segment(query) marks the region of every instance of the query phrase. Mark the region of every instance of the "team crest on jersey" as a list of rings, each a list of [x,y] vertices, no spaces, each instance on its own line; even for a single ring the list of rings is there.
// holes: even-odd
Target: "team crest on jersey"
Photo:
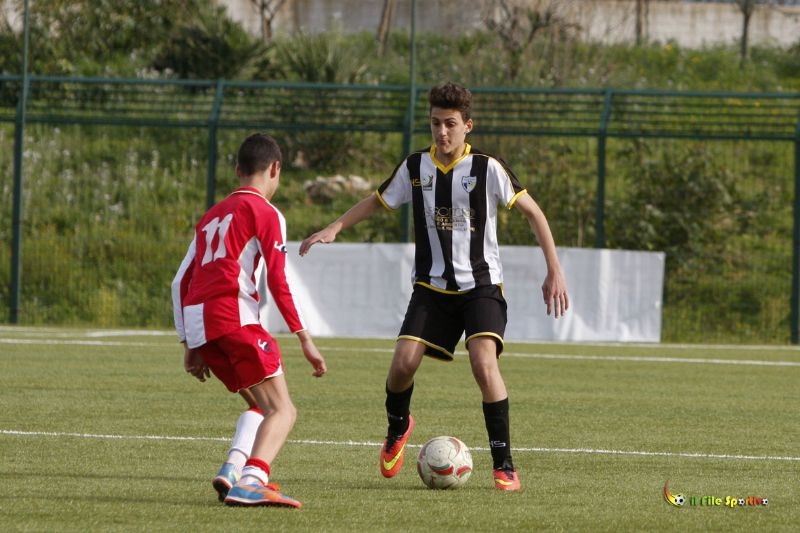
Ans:
[[[421,176],[420,180],[421,184],[423,190],[432,190],[433,184],[433,175],[430,175],[426,176]]]
[[[468,193],[473,191],[477,183],[477,176],[465,176],[461,178],[461,184],[464,190]]]

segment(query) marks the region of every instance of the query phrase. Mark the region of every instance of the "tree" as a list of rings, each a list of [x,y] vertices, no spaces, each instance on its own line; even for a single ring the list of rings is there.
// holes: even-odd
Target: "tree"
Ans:
[[[649,9],[649,0],[635,0],[636,6],[636,16],[635,29],[636,45],[638,46],[642,45],[645,39],[645,27]]]
[[[795,0],[735,0],[737,6],[742,14],[742,30],[740,38],[740,65],[743,65],[749,56],[749,28],[752,16],[757,6],[775,7],[787,4]]]
[[[151,65],[155,70],[184,79],[249,79],[262,77],[272,69],[268,52],[269,46],[256,37],[250,36],[243,28],[226,16],[225,8],[208,5],[205,8],[183,19],[181,23],[169,36],[159,43],[158,52]]]
[[[274,20],[287,0],[250,0],[252,5],[257,9],[260,17],[261,35],[263,41],[271,41],[273,36],[273,30],[272,28]]]
[[[377,33],[378,51],[378,56],[383,56],[384,54],[396,8],[396,0],[384,0],[384,3]]]
[[[542,50],[550,50],[551,55],[556,47],[551,45],[557,42],[564,42],[570,39],[570,31],[580,27],[576,24],[568,22],[564,12],[567,4],[562,0],[529,0],[525,2],[518,0],[494,0],[488,3],[483,17],[484,23],[488,29],[499,37],[500,44],[507,53],[508,60],[505,65],[507,77],[511,82],[517,79],[527,61],[526,53],[540,33],[544,33],[550,37],[550,47],[546,43]],[[546,76],[554,76],[556,57],[552,55],[544,59],[547,71]]]
[[[758,0],[736,0],[736,3],[743,16],[742,21],[742,31],[740,39],[740,61],[742,66],[748,57],[749,39],[749,27],[751,18]]]
[[[208,2],[201,0],[37,0],[29,2],[30,49],[30,69],[32,73],[50,75],[80,75],[129,76],[146,67],[158,43],[168,38],[177,22],[200,9]],[[23,13],[23,0],[15,0],[14,7],[17,13]],[[8,58],[0,58],[5,71]]]
[[[513,0],[496,0],[494,8],[490,14],[484,17],[484,22],[488,29],[496,34],[500,38],[501,44],[508,54],[507,76],[512,80],[516,79],[522,67],[523,57],[526,50],[531,44],[538,32],[555,24],[561,20],[556,13],[556,1],[551,1],[542,6],[525,7],[513,3]]]

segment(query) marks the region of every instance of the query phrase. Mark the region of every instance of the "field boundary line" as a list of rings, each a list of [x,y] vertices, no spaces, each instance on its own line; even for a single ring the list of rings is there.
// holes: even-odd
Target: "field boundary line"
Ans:
[[[667,363],[711,364],[724,365],[779,367],[800,367],[800,361],[777,361],[746,359],[730,359],[652,356],[625,356],[603,355],[535,353],[504,351],[501,357],[507,357],[549,360],[615,362]],[[61,345],[153,347],[160,346],[163,344],[150,342],[97,340],[22,338],[18,339],[6,338],[0,338],[0,344],[23,345]],[[327,347],[320,343],[319,350],[331,352],[352,352],[353,348],[337,347]],[[393,353],[391,348],[362,348],[357,349],[362,352],[385,353]]]
[[[631,348],[636,347],[674,349],[681,350],[708,349],[725,351],[729,350],[782,351],[800,353],[800,345],[772,344],[667,343],[624,342],[620,341],[578,341],[560,342],[556,340],[522,339],[507,339],[505,344],[519,344],[544,345],[565,344],[592,347],[616,347]],[[0,324],[0,333],[48,335],[58,337],[78,337],[99,338],[122,337],[176,337],[175,331],[171,329],[114,329],[80,328],[71,329],[67,327],[51,326],[28,326]],[[360,341],[385,341],[392,342],[397,339],[393,337],[339,337],[317,336],[317,342],[323,345],[325,340],[334,339]],[[276,339],[290,338],[294,339],[294,335],[283,332],[271,332]],[[376,348],[375,351],[383,351],[385,348]]]
[[[570,360],[607,361],[638,362],[673,363],[708,364],[736,365],[749,366],[770,366],[793,367],[800,367],[800,362],[788,361],[748,360],[701,358],[688,358],[657,356],[603,356],[572,354],[549,354],[545,353],[537,354],[532,354],[516,352],[504,352],[503,356],[522,358],[541,359]]]
[[[692,452],[668,452],[579,448],[516,447],[515,447],[513,452],[578,454],[625,456],[652,457],[671,457],[705,459],[745,460],[758,461],[800,461],[800,457],[764,455],[748,455]],[[0,435],[24,437],[62,437],[92,439],[125,440],[178,441],[211,442],[229,442],[230,438],[215,437],[140,435],[124,435],[63,432],[27,431],[0,429]],[[379,447],[384,443],[378,442],[348,440],[344,441],[301,439],[290,439],[286,443],[301,445],[324,446]],[[488,447],[469,447],[476,451],[489,451]],[[421,448],[421,445],[407,444],[411,448]]]
[[[156,347],[162,345],[157,343],[150,343],[131,341],[130,342],[116,341],[85,340],[63,339],[16,339],[0,338],[0,344],[36,345],[71,345],[94,346],[114,346],[147,347]]]
[[[724,365],[796,367],[800,367],[800,361],[739,360],[735,359],[695,358],[689,358],[658,356],[615,356],[572,354],[532,353],[504,351],[501,357],[508,357],[538,359],[570,360],[609,361],[630,362],[661,363],[719,364]],[[354,351],[350,348],[338,347],[326,347],[323,345],[319,346],[321,351]],[[359,351],[384,352],[391,353],[392,349],[380,348],[359,348]]]

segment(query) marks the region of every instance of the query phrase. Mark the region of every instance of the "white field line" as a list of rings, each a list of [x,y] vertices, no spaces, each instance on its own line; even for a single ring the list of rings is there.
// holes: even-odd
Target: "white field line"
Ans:
[[[751,366],[792,367],[800,367],[800,361],[775,361],[751,359],[747,360],[730,359],[652,356],[609,356],[576,354],[532,353],[505,351],[503,357],[576,361],[586,360],[604,362],[613,361],[622,362],[707,364]],[[139,347],[160,346],[160,343],[153,343],[129,341],[88,340],[49,338],[23,339],[7,338],[0,338],[0,344],[23,345],[75,345],[98,346],[134,346]],[[340,347],[327,347],[321,342],[319,348],[324,352],[351,352],[354,348]],[[705,347],[700,345],[650,345],[654,347],[688,349],[696,350]],[[392,348],[356,348],[361,352],[392,353]],[[762,346],[758,347],[731,345],[727,349],[748,350],[752,348],[767,349],[771,348]],[[86,336],[95,337],[100,337],[94,332],[89,332]],[[790,350],[797,352],[797,347]],[[778,349],[786,347],[774,347]]]
[[[131,337],[139,336],[146,337],[176,337],[174,330],[115,329],[90,329],[86,330],[39,326],[0,325],[0,333],[17,334],[40,337],[70,338],[79,337],[102,338],[126,336]],[[570,344],[592,347],[627,347],[662,348],[682,350],[714,350],[783,351],[800,353],[800,347],[793,345],[764,345],[704,344],[620,342],[575,342]],[[519,344],[546,345],[558,344],[558,342],[533,340],[525,341],[507,340],[507,343]],[[359,341],[370,340],[392,342],[393,338],[364,337],[352,338]],[[283,333],[274,334],[277,339],[293,339],[294,335]],[[317,339],[319,344],[324,343],[325,337]],[[379,351],[385,351],[379,348],[372,350]]]
[[[108,329],[96,330],[92,329],[88,330],[38,326],[30,326],[0,325],[0,333],[19,334],[55,337],[78,337],[82,336],[91,337],[108,337],[131,336],[157,337],[168,336],[176,337],[175,330],[150,330],[128,329],[124,330],[120,329],[114,330]]]
[[[678,452],[659,452],[628,450],[616,450],[585,448],[515,447],[513,452],[608,455],[621,456],[660,457],[671,457],[709,459],[771,461],[800,461],[800,457],[788,456],[723,454],[718,453]],[[0,429],[0,435],[20,437],[39,437],[124,440],[179,441],[202,442],[229,442],[230,438],[214,437],[191,437],[148,435],[126,435],[56,432],[22,431]],[[287,441],[292,444],[318,446],[375,447],[380,447],[383,443],[364,441],[351,441],[315,440],[301,439]],[[489,451],[484,447],[470,447],[473,451]],[[408,444],[409,448],[420,448],[421,445]]]
[[[520,352],[504,351],[501,357],[509,357],[539,359],[610,361],[658,363],[720,364],[751,366],[767,366],[800,367],[800,361],[741,360],[729,359],[678,357],[648,356],[603,356],[575,354],[528,353]],[[361,352],[380,352],[391,353],[392,349],[382,348],[357,348]],[[353,351],[353,348],[339,347],[330,347],[320,346],[320,351]],[[742,349],[742,346],[732,346],[728,348]],[[692,347],[697,350],[698,346]]]
[[[678,357],[648,356],[603,356],[575,354],[528,353],[520,352],[504,351],[501,357],[511,357],[537,359],[578,360],[635,362],[654,363],[678,363],[701,364],[719,364],[751,366],[767,366],[800,367],[800,361],[741,360],[729,359]],[[339,347],[327,347],[321,344],[320,351],[341,351],[352,352],[353,348]],[[391,353],[392,349],[384,348],[357,348],[361,352],[376,352]],[[730,346],[729,349],[742,349],[742,346]],[[696,351],[699,346],[693,346]],[[673,345],[666,345],[672,348]]]
[[[524,353],[504,352],[503,356],[540,359],[579,360],[640,362],[651,363],[679,363],[702,364],[742,365],[747,366],[769,366],[800,367],[800,362],[792,361],[744,360],[705,358],[654,357],[648,356],[599,356],[575,354],[576,355],[564,354],[532,354]]]
[[[538,359],[611,361],[656,363],[723,364],[734,365],[800,367],[800,362],[790,361],[740,360],[730,359],[662,357],[573,355],[565,354],[527,353],[506,351],[502,356]],[[561,448],[522,447],[514,449],[518,452],[610,455],[627,456],[674,457],[718,459],[783,461],[800,461],[800,457],[784,456],[759,456],[711,453],[681,452],[659,452],[581,448]],[[66,437],[90,439],[176,441],[204,441],[227,442],[229,438],[211,437],[188,437],[145,435],[119,435],[53,432],[33,432],[0,429],[0,435],[17,436]],[[54,332],[38,328],[29,328],[26,332],[44,334],[51,338],[43,339],[12,339],[0,338],[0,344],[21,344],[123,346],[157,346],[157,344],[126,341],[81,340],[52,338]],[[698,345],[648,345],[646,346],[697,350],[701,348],[763,350],[778,350],[797,351],[796,347],[776,346]],[[307,440],[289,440],[293,444],[379,447],[383,443],[375,442]],[[86,336],[95,338],[107,336],[149,334],[154,336],[171,335],[171,332],[149,332],[131,331],[97,332],[87,332]],[[359,348],[360,351],[391,353],[391,348]],[[338,347],[323,347],[319,347],[324,351],[352,351],[352,348]],[[0,325],[0,333],[4,330],[20,332],[20,327],[6,328]],[[489,448],[473,447],[474,450],[485,451]],[[599,346],[612,346],[617,344],[599,344]],[[633,345],[618,344],[625,347]],[[413,448],[420,445],[408,445]],[[68,336],[77,336],[73,333]]]
[[[0,344],[25,345],[73,345],[96,346],[126,346],[149,347],[159,346],[159,344],[138,342],[122,341],[101,341],[85,340],[63,339],[16,339],[0,338]]]

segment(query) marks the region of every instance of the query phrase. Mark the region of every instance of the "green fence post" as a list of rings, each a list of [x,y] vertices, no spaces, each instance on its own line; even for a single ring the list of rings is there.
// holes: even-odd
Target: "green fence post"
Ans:
[[[28,0],[24,1],[24,27],[22,65],[22,87],[15,120],[13,192],[12,205],[12,240],[10,274],[9,317],[10,324],[17,324],[19,319],[21,285],[22,227],[22,204],[24,139],[27,104],[27,97],[29,89],[28,62],[29,36],[29,13]]]
[[[794,143],[794,189],[793,212],[793,250],[792,273],[792,288],[790,300],[791,309],[790,314],[791,344],[800,344],[800,230],[800,114],[798,114]]]
[[[605,199],[606,152],[606,145],[608,124],[610,116],[613,94],[611,90],[606,90],[597,139],[598,162],[597,167],[597,193],[595,227],[595,248],[599,249],[604,248],[606,244],[605,233],[605,217],[604,213]]]
[[[14,151],[13,189],[12,210],[12,234],[9,313],[9,322],[17,325],[19,318],[21,284],[22,224],[23,168],[26,97],[29,82],[27,77],[23,77],[21,96],[18,104],[15,122]]]
[[[206,183],[207,187],[207,209],[215,204],[216,181],[216,171],[218,155],[217,134],[219,117],[224,91],[224,79],[218,79],[216,85],[216,92],[209,117],[208,132],[208,156],[207,179]]]

